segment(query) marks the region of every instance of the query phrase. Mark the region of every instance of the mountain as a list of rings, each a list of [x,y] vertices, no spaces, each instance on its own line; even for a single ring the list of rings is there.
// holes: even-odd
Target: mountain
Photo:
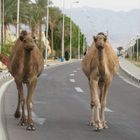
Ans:
[[[119,11],[119,12],[103,9],[87,7],[81,7],[81,8],[65,9],[65,14],[69,16],[71,15],[72,19],[79,25],[83,33],[84,32],[86,34],[87,40],[90,44],[92,41],[92,37],[99,32],[108,32],[109,39],[114,47],[123,46],[125,47],[126,43],[127,45],[129,41],[139,33],[140,33],[140,9],[138,9],[126,12],[122,11]]]

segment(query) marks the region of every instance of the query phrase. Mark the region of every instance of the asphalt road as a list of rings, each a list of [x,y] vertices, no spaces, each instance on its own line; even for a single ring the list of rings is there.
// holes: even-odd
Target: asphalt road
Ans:
[[[5,118],[5,122],[7,134],[9,140],[140,140],[140,89],[127,83],[118,76],[115,76],[111,87],[109,93],[107,100],[107,106],[106,117],[108,122],[109,128],[104,130],[100,132],[95,132],[93,128],[88,125],[89,118],[90,114],[89,97],[89,90],[88,83],[86,78],[80,69],[80,62],[73,63],[67,64],[44,70],[43,74],[41,76],[38,81],[36,90],[34,96],[33,116],[35,121],[36,131],[32,132],[26,131],[25,127],[20,127],[17,125],[19,120],[15,119],[13,115],[15,111],[17,103],[17,92],[16,87],[14,82],[9,86],[5,93],[4,100]]]

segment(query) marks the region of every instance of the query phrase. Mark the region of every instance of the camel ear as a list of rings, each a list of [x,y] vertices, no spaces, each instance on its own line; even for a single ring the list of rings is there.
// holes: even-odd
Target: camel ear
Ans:
[[[94,42],[98,41],[97,40],[96,36],[93,36],[93,37]]]
[[[107,35],[105,35],[104,41],[108,40],[107,39]]]
[[[25,31],[23,30],[20,34],[19,38],[22,42],[27,34],[27,31]]]
[[[24,40],[24,36],[21,36],[20,34],[19,38],[22,42]]]

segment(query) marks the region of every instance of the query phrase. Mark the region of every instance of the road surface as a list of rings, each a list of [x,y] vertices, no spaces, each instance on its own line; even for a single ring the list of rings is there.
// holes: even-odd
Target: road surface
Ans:
[[[34,96],[33,117],[35,122],[36,130],[35,132],[26,131],[25,127],[21,127],[17,125],[19,120],[15,119],[13,115],[15,111],[17,103],[17,92],[16,87],[14,82],[11,83],[5,93],[4,99],[5,121],[6,129],[9,140],[140,140],[140,89],[127,83],[118,76],[115,76],[111,87],[109,93],[107,100],[107,106],[106,117],[108,122],[109,128],[101,131],[102,132],[95,132],[93,127],[88,126],[88,124],[90,113],[90,106],[88,81],[82,72],[80,68],[80,62],[75,62],[55,67],[49,69],[45,69],[38,81],[36,90]]]

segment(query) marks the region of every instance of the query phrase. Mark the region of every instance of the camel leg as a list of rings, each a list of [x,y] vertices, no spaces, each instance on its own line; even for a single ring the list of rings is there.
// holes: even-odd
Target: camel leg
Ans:
[[[21,108],[20,101],[20,93],[18,89],[18,103],[17,108],[15,114],[14,113],[15,118],[20,118],[21,114],[20,109]]]
[[[106,81],[103,92],[102,91],[101,102],[101,120],[103,127],[104,128],[108,128],[107,123],[106,125],[107,122],[105,120],[105,115],[106,103],[106,99],[108,92],[109,87],[111,83],[111,80],[107,80],[109,81]]]
[[[94,116],[94,105],[93,100],[92,87],[89,81],[90,91],[90,95],[91,101],[90,105],[91,109],[91,113],[90,117],[89,126],[94,126],[95,125]]]
[[[19,81],[15,80],[17,86],[18,92],[18,97],[19,95],[18,100],[18,104],[17,109],[15,113],[15,115],[19,115],[20,113],[20,107],[21,105],[22,112],[21,119],[19,123],[19,125],[23,125],[21,126],[26,125],[26,119],[24,107],[25,107],[25,98],[23,93],[23,89],[22,82],[17,82]]]
[[[100,120],[99,109],[100,104],[98,94],[98,84],[97,80],[92,79],[90,80],[91,96],[92,98],[91,99],[92,113],[94,116],[93,111],[94,108],[95,112],[94,110],[95,115],[95,124],[96,130],[98,130],[102,129],[102,125]],[[93,115],[92,118],[94,117]],[[92,122],[92,119],[91,120]]]
[[[35,130],[34,123],[32,119],[32,99],[34,91],[36,86],[37,78],[35,78],[31,81],[32,82],[27,85],[28,89],[27,104],[28,117],[27,124],[27,128],[25,129],[30,130],[32,131]]]

